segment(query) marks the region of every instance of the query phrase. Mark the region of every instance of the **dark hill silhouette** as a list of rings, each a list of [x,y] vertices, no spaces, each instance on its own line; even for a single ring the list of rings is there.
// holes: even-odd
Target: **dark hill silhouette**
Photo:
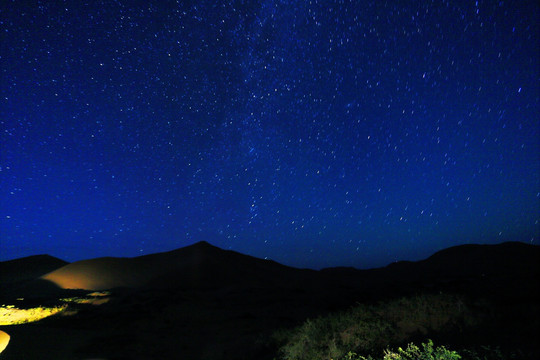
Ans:
[[[69,262],[47,255],[36,255],[18,259],[0,262],[0,300],[9,302],[12,299],[31,297],[34,298],[43,298],[55,296],[61,293],[57,286],[46,281],[39,280],[39,277],[66,265]]]
[[[412,281],[426,282],[443,281],[452,281],[467,278],[474,278],[494,276],[513,277],[517,275],[524,276],[528,274],[533,277],[538,277],[540,273],[540,247],[517,242],[508,242],[495,245],[484,245],[470,244],[457,246],[441,250],[428,258],[417,262],[399,262],[391,264],[380,271],[398,279],[408,278]]]
[[[427,289],[436,290],[453,290],[478,293],[483,292],[494,292],[503,293],[509,291],[525,293],[532,291],[531,295],[540,296],[540,246],[532,245],[519,242],[506,242],[501,244],[489,245],[468,244],[452,247],[439,251],[426,259],[418,261],[399,261],[382,268],[363,270],[359,270],[351,268],[335,268],[323,269],[321,272],[338,279],[351,288],[363,290],[370,298],[391,297],[422,291]]]
[[[102,290],[121,287],[134,288],[213,288],[227,286],[233,286],[238,283],[255,285],[260,284],[268,285],[279,282],[286,276],[290,282],[298,282],[305,279],[305,275],[316,273],[315,271],[297,269],[285,266],[272,261],[264,260],[215,247],[206,242],[200,242],[193,245],[167,252],[148,255],[132,258],[116,258],[108,257],[74,262],[43,276],[42,279],[48,280],[65,289],[77,289]]]
[[[269,288],[278,287],[297,289],[320,289],[326,287],[343,289],[357,293],[395,293],[405,289],[412,291],[417,287],[432,287],[442,284],[471,282],[486,277],[495,277],[499,279],[519,278],[531,282],[540,277],[540,247],[518,242],[511,242],[494,245],[461,245],[442,250],[424,260],[414,262],[400,261],[378,269],[363,270],[347,267],[328,268],[320,271],[292,268],[273,261],[260,259],[228,250],[223,250],[206,242],[201,242],[176,250],[130,258],[105,257],[75,262],[70,264],[50,256],[40,255],[0,263],[0,286],[16,289],[18,285],[26,284],[26,289],[35,286],[41,289],[45,286],[43,281],[37,283],[35,279],[43,279],[65,289],[103,290],[122,287],[129,288],[218,288],[256,286]]]
[[[67,262],[49,255],[36,255],[18,259],[0,262],[0,286],[5,286],[26,281],[33,280],[41,276],[68,264]]]
[[[497,274],[506,273],[509,271],[529,271],[538,272],[540,268],[540,263],[534,260],[538,260],[540,255],[540,247],[518,242],[506,242],[495,245],[487,245],[469,244],[452,247],[439,251],[428,258],[418,262],[401,262],[390,264],[387,268],[391,271],[398,269],[401,271],[408,267],[417,267],[423,271],[428,270],[433,275],[440,275],[456,277],[477,274]]]
[[[55,258],[41,256],[0,263],[0,268],[10,273],[21,267],[25,269],[23,274],[6,276],[12,279],[16,278],[27,279],[43,275],[47,266],[54,270],[40,277],[66,289],[77,289],[100,290],[122,287],[133,288],[213,288],[239,285],[300,287],[321,286],[331,283],[336,286],[367,291],[386,287],[390,284],[399,288],[438,283],[446,283],[489,276],[508,277],[521,276],[536,280],[540,275],[540,247],[518,242],[510,242],[494,245],[461,245],[442,250],[424,260],[414,262],[400,261],[379,269],[361,270],[350,268],[331,268],[318,271],[292,268],[273,261],[260,259],[228,250],[223,250],[206,242],[200,242],[177,250],[131,258],[106,257],[80,261],[69,264]],[[37,263],[22,266],[33,261]]]

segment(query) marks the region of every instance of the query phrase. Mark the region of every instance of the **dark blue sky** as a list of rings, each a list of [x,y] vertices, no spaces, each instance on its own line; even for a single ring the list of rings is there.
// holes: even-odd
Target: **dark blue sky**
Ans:
[[[407,1],[120,1],[3,1],[1,19],[1,226],[0,261],[44,252],[69,261],[100,256],[132,256],[170,250],[204,239],[221,247],[299,267],[355,266],[361,268],[382,266],[396,260],[417,260],[445,247],[466,243],[493,243],[516,240],[538,244],[540,235],[539,52],[539,6],[537,1]]]

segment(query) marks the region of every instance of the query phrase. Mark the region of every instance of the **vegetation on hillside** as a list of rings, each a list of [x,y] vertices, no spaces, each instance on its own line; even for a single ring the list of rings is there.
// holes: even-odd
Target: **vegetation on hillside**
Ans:
[[[433,342],[429,339],[426,343],[422,343],[421,348],[412,343],[409,343],[406,349],[399,348],[395,351],[385,350],[382,360],[458,360],[462,357],[455,351],[448,350],[443,346],[434,348]],[[350,352],[342,360],[377,360],[370,356],[366,357]]]
[[[451,331],[458,332],[465,327],[472,326],[474,321],[469,309],[462,297],[447,294],[425,295],[403,298],[373,305],[367,305],[359,304],[347,311],[309,320],[295,329],[282,331],[275,334],[275,338],[280,346],[279,355],[281,359],[292,360],[314,360],[345,359],[351,351],[366,356],[379,353],[390,346],[397,346],[415,338],[424,338],[431,334]],[[429,346],[433,345],[428,341]]]

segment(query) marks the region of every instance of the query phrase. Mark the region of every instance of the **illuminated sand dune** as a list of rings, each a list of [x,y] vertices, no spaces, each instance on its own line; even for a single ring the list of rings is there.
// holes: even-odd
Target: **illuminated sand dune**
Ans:
[[[223,285],[223,281],[235,282],[239,279],[243,281],[270,281],[281,278],[275,275],[285,271],[300,272],[274,262],[255,258],[230,251],[220,249],[205,242],[201,242],[190,246],[173,251],[132,258],[100,258],[75,262],[62,267],[40,278],[49,281],[64,289],[106,290],[121,287],[135,288],[140,287],[146,287],[205,286],[210,287],[218,285]]]
[[[119,287],[132,287],[137,286],[147,281],[151,274],[146,273],[137,267],[136,260],[124,258],[98,258],[100,259],[85,260],[69,264],[57,270],[43,276],[42,279],[51,281],[60,287],[66,289],[78,289],[101,290]]]
[[[10,340],[10,335],[5,332],[0,330],[0,353],[2,353],[8,345],[8,344]]]
[[[210,261],[216,251],[223,251],[206,243],[199,243],[185,248],[169,252],[149,255],[133,258],[114,258],[110,257],[79,261],[69,264],[41,277],[54,283],[60,287],[66,289],[106,290],[118,287],[140,287],[167,277],[166,274],[176,273],[183,268],[191,268],[202,262]]]

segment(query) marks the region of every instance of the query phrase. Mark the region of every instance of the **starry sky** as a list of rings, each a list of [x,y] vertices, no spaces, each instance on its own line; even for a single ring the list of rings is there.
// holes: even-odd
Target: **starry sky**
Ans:
[[[537,1],[449,0],[358,0],[101,1],[8,1],[1,2],[1,225],[0,260],[45,253],[70,261],[103,256],[134,256],[175,249],[204,239],[220,247],[298,267],[319,268],[334,266],[377,267],[399,260],[418,260],[446,247],[467,243],[495,243],[512,240],[538,244],[540,235],[540,106],[539,7]]]

